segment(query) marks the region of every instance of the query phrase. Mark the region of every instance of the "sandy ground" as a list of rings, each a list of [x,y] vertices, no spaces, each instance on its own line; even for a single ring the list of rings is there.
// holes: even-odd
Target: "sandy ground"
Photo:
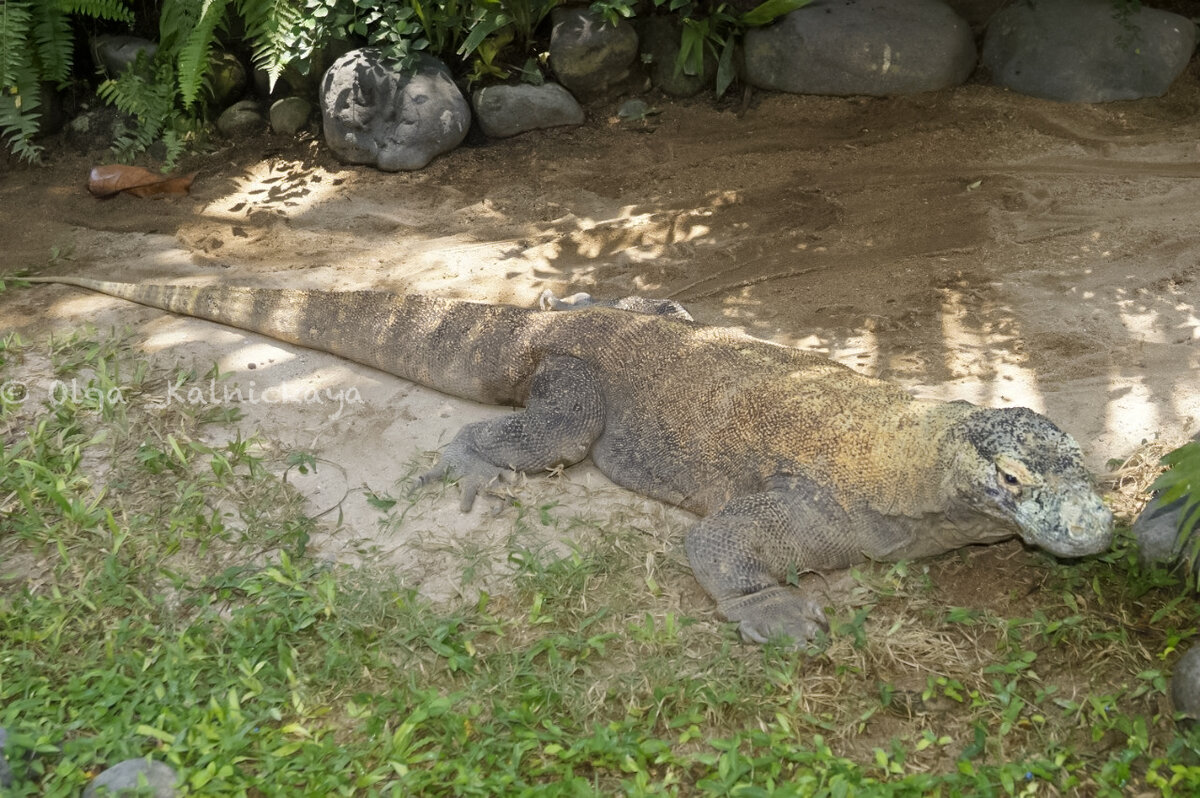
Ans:
[[[533,305],[542,289],[616,297],[633,293],[678,299],[705,323],[741,326],[762,337],[827,354],[868,374],[895,380],[920,396],[1028,406],[1046,413],[1078,439],[1098,473],[1148,439],[1182,440],[1200,426],[1200,236],[1200,80],[1194,67],[1165,98],[1099,106],[1064,106],[975,85],[927,95],[882,100],[756,95],[746,107],[657,101],[660,113],[640,122],[617,122],[614,105],[593,108],[587,125],[464,147],[417,173],[389,174],[339,164],[315,141],[251,140],[191,159],[182,168],[200,171],[190,197],[95,200],[83,188],[87,170],[102,155],[59,149],[44,168],[7,164],[0,177],[6,271],[69,272],[116,279],[210,281],[331,288],[376,288]],[[529,517],[613,519],[643,529],[665,556],[679,558],[688,515],[616,488],[587,464],[512,488],[519,506],[488,500],[462,516],[454,496],[423,495],[410,508],[401,483],[464,423],[508,411],[461,402],[333,357],[70,289],[43,286],[0,294],[0,325],[29,337],[84,324],[133,326],[136,341],[165,367],[207,369],[215,360],[230,379],[196,401],[222,401],[226,383],[242,388],[243,428],[322,458],[318,473],[299,484],[330,525],[319,546],[331,557],[377,550],[433,597],[452,596],[466,583],[503,572],[511,531]],[[388,514],[367,501],[372,492],[402,499]]]

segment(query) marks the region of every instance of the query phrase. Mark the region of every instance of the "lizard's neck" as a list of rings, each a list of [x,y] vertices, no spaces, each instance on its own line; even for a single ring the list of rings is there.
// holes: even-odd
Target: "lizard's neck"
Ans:
[[[898,406],[884,424],[879,446],[872,447],[864,466],[881,475],[887,473],[888,477],[876,481],[886,487],[869,502],[871,508],[884,514],[919,518],[929,514],[945,513],[950,509],[950,498],[945,493],[944,480],[953,456],[947,449],[947,442],[955,425],[976,408],[968,403],[951,403],[923,400],[915,400]]]

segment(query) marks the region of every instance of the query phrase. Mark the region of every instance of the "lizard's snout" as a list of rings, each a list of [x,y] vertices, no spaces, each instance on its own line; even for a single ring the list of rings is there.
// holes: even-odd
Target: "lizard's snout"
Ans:
[[[1049,507],[1043,507],[1043,524],[1034,526],[1034,534],[1028,536],[1029,542],[1039,546],[1060,557],[1081,557],[1100,553],[1108,549],[1112,543],[1114,526],[1113,513],[1092,490],[1079,490],[1060,494],[1060,498]]]

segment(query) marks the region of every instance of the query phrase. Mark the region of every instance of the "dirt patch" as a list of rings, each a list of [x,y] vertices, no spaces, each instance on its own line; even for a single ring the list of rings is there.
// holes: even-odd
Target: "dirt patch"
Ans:
[[[876,99],[758,95],[742,113],[701,102],[656,102],[662,113],[638,124],[618,123],[610,107],[595,109],[584,127],[539,132],[450,153],[417,174],[387,174],[338,164],[316,143],[259,138],[184,163],[200,173],[188,198],[94,200],[83,188],[90,157],[61,151],[42,169],[13,164],[0,175],[0,202],[6,233],[6,270],[59,271],[134,280],[221,280],[272,285],[404,290],[532,306],[545,288],[613,297],[636,293],[677,298],[703,322],[743,326],[756,335],[827,354],[867,373],[894,380],[922,396],[1028,406],[1048,414],[1079,439],[1096,470],[1156,435],[1181,440],[1195,431],[1200,413],[1200,313],[1195,296],[1200,244],[1193,231],[1200,209],[1200,82],[1193,69],[1162,99],[1094,106],[1061,105],[976,85],[915,97]],[[338,359],[62,287],[0,295],[0,322],[29,336],[79,324],[133,325],[142,344],[165,362],[205,372],[214,360],[241,389],[247,428],[260,427],[285,445],[315,453],[329,465],[306,487],[316,510],[338,509],[345,523],[323,545],[335,557],[359,548],[383,551],[433,595],[451,595],[460,583],[464,548],[503,572],[502,544],[517,522],[545,510],[560,520],[618,508],[637,527],[676,543],[690,518],[614,488],[589,465],[515,489],[525,516],[486,505],[462,517],[452,497],[425,496],[400,519],[380,512],[370,495],[402,496],[398,483],[464,423],[506,411],[463,403]],[[251,388],[327,396],[326,401],[244,401]],[[450,552],[440,566],[413,550]]]

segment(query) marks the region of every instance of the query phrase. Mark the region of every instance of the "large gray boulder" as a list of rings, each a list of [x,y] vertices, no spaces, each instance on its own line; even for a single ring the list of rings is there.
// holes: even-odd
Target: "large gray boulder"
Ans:
[[[143,38],[127,35],[115,35],[101,34],[91,40],[91,50],[94,64],[111,78],[115,78],[135,63],[139,54],[144,55],[146,62],[152,61],[157,53],[157,43]]]
[[[507,137],[531,130],[558,126],[583,124],[584,113],[580,105],[566,89],[556,83],[545,83],[537,87],[529,84],[488,86],[476,91],[472,97],[476,116],[485,135],[495,138]]]
[[[615,27],[603,17],[583,6],[555,8],[552,13],[552,27],[549,51],[549,62],[560,83],[576,96],[586,100],[603,95],[609,89],[629,77],[638,52],[638,36],[630,24],[620,19]]]
[[[174,785],[179,779],[175,771],[164,763],[143,758],[122,761],[98,775],[83,793],[83,798],[99,798],[102,794],[115,798],[119,796],[153,796],[153,798],[174,798],[178,793]],[[139,777],[144,778],[148,792],[139,791]]]
[[[804,94],[885,96],[936,90],[960,84],[972,73],[976,62],[976,49],[969,25],[940,0],[819,0],[788,14],[769,27],[748,30],[744,39],[745,79],[758,88]]]
[[[996,83],[1021,93],[1058,101],[1099,102],[1163,95],[1190,60],[1196,41],[1195,25],[1183,16],[1142,6],[1136,8],[1109,0],[1035,0],[1010,4],[991,19],[985,33],[981,61]]]
[[[364,48],[347,53],[332,64],[322,79],[320,97],[324,135],[327,143],[337,156],[346,162],[371,164],[384,171],[414,170],[423,168],[435,157],[458,146],[467,134],[471,118],[469,105],[453,81],[449,70],[439,59],[423,54],[419,55],[412,70],[401,71],[389,64],[375,48]]]

